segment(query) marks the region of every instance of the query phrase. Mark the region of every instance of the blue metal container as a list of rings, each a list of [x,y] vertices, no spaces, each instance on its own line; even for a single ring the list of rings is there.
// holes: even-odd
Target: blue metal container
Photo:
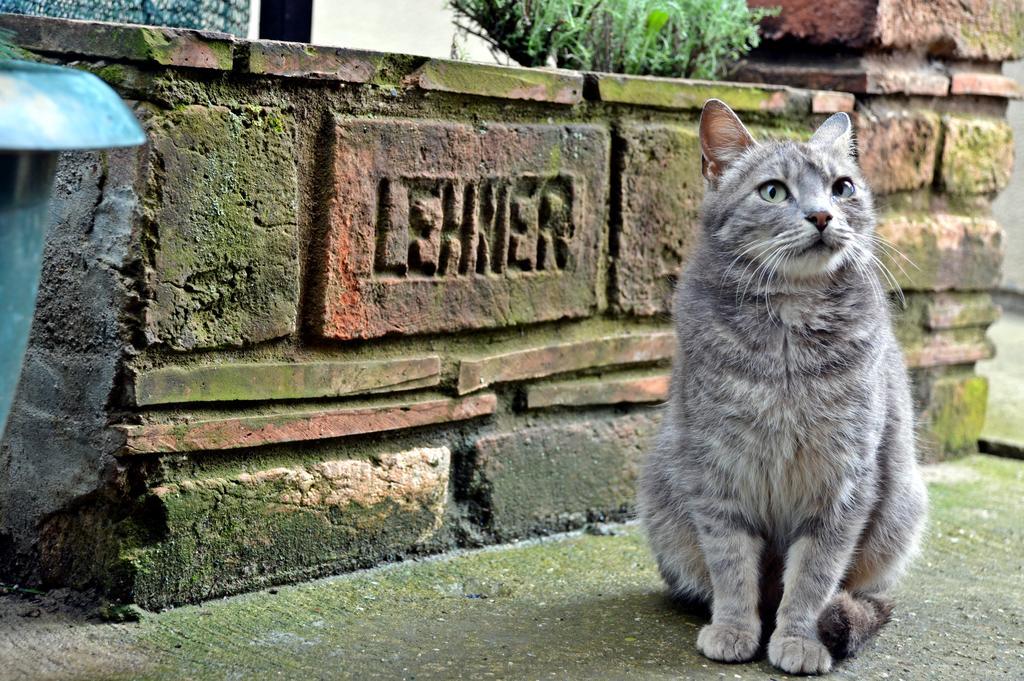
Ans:
[[[48,204],[60,151],[136,146],[145,142],[145,136],[134,116],[112,89],[92,74],[72,69],[13,60],[0,61],[0,436],[3,431],[19,377],[34,310],[39,281],[43,246],[48,220]]]

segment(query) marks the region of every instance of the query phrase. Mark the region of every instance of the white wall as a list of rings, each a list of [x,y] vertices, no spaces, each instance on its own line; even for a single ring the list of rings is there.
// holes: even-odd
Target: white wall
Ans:
[[[455,32],[452,13],[445,8],[445,0],[314,0],[313,11],[312,42],[317,44],[446,58],[450,56],[453,36]],[[471,36],[465,42],[466,58],[477,61],[494,61],[483,42]]]
[[[1012,101],[1008,107],[1007,118],[1014,131],[1015,145],[1015,160],[1014,171],[1007,189],[1003,191],[993,205],[995,216],[1006,231],[1006,255],[1003,267],[1003,287],[1024,295],[1024,101]],[[1019,83],[1024,85],[1024,60],[1004,64],[1004,74],[1015,79]]]

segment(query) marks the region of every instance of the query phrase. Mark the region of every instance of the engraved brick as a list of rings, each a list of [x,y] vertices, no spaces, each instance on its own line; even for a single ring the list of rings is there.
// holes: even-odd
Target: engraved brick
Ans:
[[[858,116],[857,129],[858,158],[862,169],[873,191],[877,193],[889,193],[914,189],[931,184],[934,175],[940,129],[939,116],[931,112],[921,111],[899,111],[895,112],[867,112]]]
[[[191,420],[180,423],[154,423],[143,425],[118,426],[127,439],[122,453],[129,454],[236,449],[278,443],[309,441],[394,430],[469,419],[495,413],[496,399],[493,394],[482,394],[460,399],[431,399],[408,403],[329,409],[312,412],[291,411],[278,413]]]
[[[941,183],[949,193],[966,194],[992,194],[1006,187],[1011,175],[1014,157],[1013,132],[1005,120],[945,116],[942,121],[945,130],[941,163]]]
[[[558,406],[580,406],[659,402],[667,398],[669,386],[669,374],[661,374],[652,376],[617,378],[600,377],[595,379],[589,379],[532,385],[527,388],[526,397],[528,409]]]
[[[625,517],[633,504],[638,467],[655,431],[655,421],[649,414],[638,413],[623,417],[517,429],[513,432],[480,438],[476,445],[476,466],[470,483],[471,491],[488,510],[489,529],[498,538],[504,540],[552,530],[563,530],[581,526],[585,521]]]
[[[436,356],[418,358],[340,362],[266,363],[258,364],[227,364],[181,367],[165,367],[142,372],[134,380],[135,404],[142,406],[173,403],[292,399],[343,396],[363,393],[392,392],[437,385],[440,380],[440,358]]]
[[[671,358],[674,351],[674,334],[668,331],[611,336],[499,353],[479,358],[461,360],[459,369],[458,390],[460,394],[471,392],[492,384],[542,377],[565,372],[597,367],[655,362]]]
[[[246,345],[287,335],[295,329],[299,292],[298,187],[293,121],[279,110],[254,107],[237,112],[223,107],[187,106],[155,116],[148,122],[154,158],[151,185],[151,250],[148,275],[152,298],[147,304],[145,321],[148,340],[179,350]]]
[[[942,291],[947,290],[986,290],[998,286],[1003,255],[1003,232],[999,224],[989,218],[937,213],[922,216],[896,215],[881,219],[878,228],[879,235],[888,240],[909,259],[912,265],[897,255],[881,250],[878,254],[904,290]]]
[[[591,314],[597,308],[597,263],[604,223],[608,137],[604,129],[587,125],[506,125],[472,126],[454,123],[398,120],[348,120],[338,123],[335,140],[334,197],[332,201],[324,259],[315,264],[321,275],[317,293],[315,331],[323,337],[338,340],[504,326]]]
[[[696,129],[686,126],[632,123],[621,126],[620,156],[615,160],[621,172],[618,200],[620,207],[618,224],[613,225],[611,249],[614,256],[611,275],[614,307],[622,312],[639,315],[656,315],[670,311],[674,283],[682,265],[696,244],[699,233],[699,210],[703,189],[699,144]]]
[[[252,74],[286,76],[322,80],[334,80],[356,83],[366,83],[373,79],[377,71],[377,64],[383,59],[383,55],[351,49],[326,47],[299,43],[261,40],[245,43],[243,49],[242,69]]]

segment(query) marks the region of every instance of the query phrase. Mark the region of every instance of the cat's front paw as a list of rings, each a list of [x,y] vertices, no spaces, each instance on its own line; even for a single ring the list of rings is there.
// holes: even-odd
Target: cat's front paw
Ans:
[[[817,640],[800,636],[778,634],[771,637],[768,648],[768,658],[772,665],[790,674],[826,674],[832,669],[832,658],[826,647]]]
[[[702,628],[698,635],[697,646],[701,653],[710,659],[723,662],[743,662],[753,659],[759,649],[759,632],[754,629],[722,624],[708,624]]]

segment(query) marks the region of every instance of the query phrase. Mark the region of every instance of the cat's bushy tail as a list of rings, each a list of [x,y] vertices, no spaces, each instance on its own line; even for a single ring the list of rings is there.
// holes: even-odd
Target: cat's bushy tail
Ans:
[[[836,660],[851,657],[857,653],[883,625],[889,621],[892,608],[891,603],[877,598],[862,596],[856,596],[846,591],[839,591],[822,613],[818,620],[819,638]]]

